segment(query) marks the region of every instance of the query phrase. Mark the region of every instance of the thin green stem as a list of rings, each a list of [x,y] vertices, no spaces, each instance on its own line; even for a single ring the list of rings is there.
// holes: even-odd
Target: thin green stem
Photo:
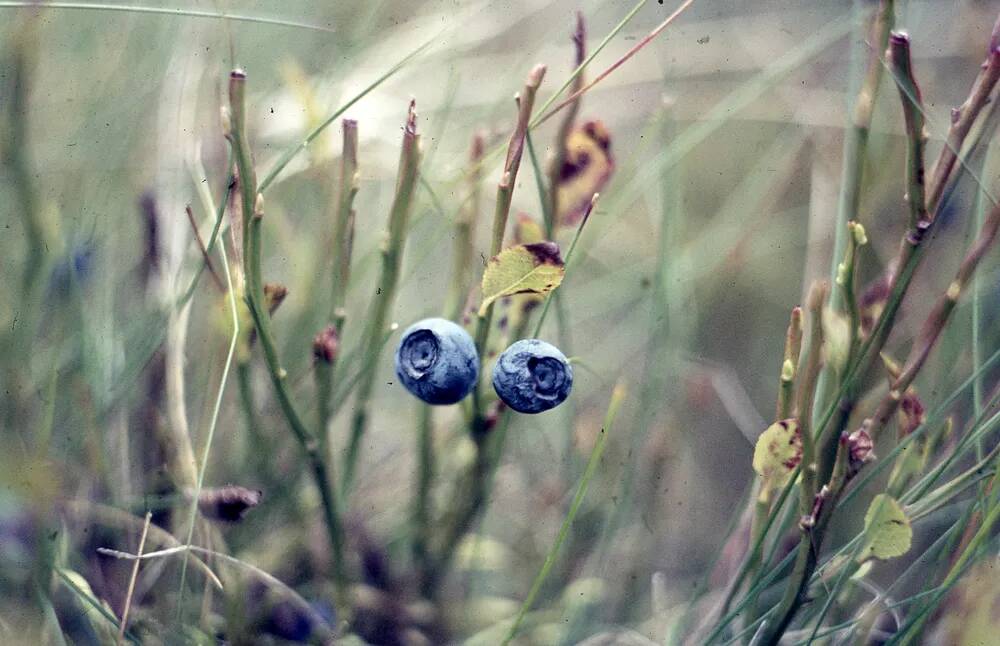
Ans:
[[[798,387],[798,412],[799,428],[802,444],[800,498],[800,515],[805,516],[810,515],[817,490],[816,481],[816,456],[814,444],[814,432],[811,424],[813,403],[824,349],[824,334],[822,320],[823,305],[827,298],[828,288],[825,283],[814,283],[810,291],[807,304],[810,320],[810,336],[808,350],[805,355],[802,372],[803,378]]]
[[[923,627],[933,610],[943,597],[946,592],[951,589],[986,542],[991,538],[993,529],[1000,519],[1000,486],[998,486],[996,469],[1000,467],[1000,456],[994,468],[995,473],[991,483],[992,495],[989,500],[989,507],[984,519],[972,539],[952,565],[942,583],[939,587],[939,591],[919,613],[915,613],[916,619],[910,624],[909,628],[902,631],[893,639],[893,643],[904,646],[910,643],[919,636]]]
[[[358,163],[358,126],[356,120],[347,119],[343,120],[343,147],[340,167],[338,197],[333,227],[332,260],[332,293],[330,318],[339,337],[343,338],[343,327],[345,315],[344,308],[347,290],[349,284],[353,242],[355,213],[353,203],[359,188]]]
[[[626,392],[624,384],[619,382],[613,391],[601,430],[589,457],[588,463],[558,534],[533,582],[532,586],[502,644],[506,646],[514,639],[527,613],[533,606],[540,590],[554,565],[560,549],[579,510],[585,497],[590,482],[599,464],[617,413],[625,397]]]
[[[246,73],[235,69],[230,76],[229,90],[231,127],[227,134],[234,148],[242,198],[242,220],[244,224],[244,271],[247,303],[261,346],[279,405],[295,438],[306,455],[322,502],[324,522],[327,528],[331,544],[335,580],[341,603],[346,599],[344,589],[346,578],[344,567],[343,533],[337,498],[325,459],[320,450],[320,445],[304,423],[292,401],[287,382],[287,373],[281,364],[270,325],[270,316],[267,310],[261,274],[261,227],[263,216],[263,201],[256,189],[255,176],[246,129],[245,95]]]
[[[483,136],[477,133],[473,138],[470,150],[469,168],[466,178],[469,199],[464,203],[455,220],[455,237],[453,265],[450,290],[445,308],[445,317],[450,320],[459,320],[465,305],[470,282],[469,278],[474,272],[475,235],[478,218],[481,187],[481,169],[480,162],[482,158],[485,144]]]
[[[578,226],[568,249],[564,260],[564,264],[568,272],[569,263],[572,258],[583,230],[592,212],[596,205],[599,195],[595,193],[592,198]],[[546,294],[544,304],[535,326],[532,336],[536,339],[540,333],[555,293]]]
[[[411,101],[404,130],[395,195],[389,216],[387,238],[382,249],[382,270],[371,313],[366,322],[368,333],[366,340],[365,371],[360,378],[350,436],[343,467],[343,490],[345,497],[352,485],[363,438],[367,428],[371,395],[374,387],[376,374],[375,368],[381,355],[382,340],[389,323],[389,316],[395,300],[405,243],[408,231],[420,161],[420,138],[417,133],[415,103]]]
[[[232,325],[231,337],[211,415],[204,447],[199,465],[197,478],[188,515],[188,528],[185,547],[192,544],[198,509],[198,504],[203,485],[212,443],[217,425],[223,397],[228,380],[229,373],[233,362],[240,333],[240,324],[235,290],[229,266],[225,245],[219,245],[220,259],[222,263],[229,297],[228,301]],[[185,582],[189,552],[185,552],[181,570],[180,585],[178,595],[178,618],[183,610],[183,598],[185,591]]]
[[[426,579],[427,568],[429,567],[429,548],[432,530],[431,521],[431,489],[434,477],[435,460],[433,442],[433,410],[431,406],[421,404],[417,434],[417,475],[414,496],[412,521],[413,525],[412,552],[415,566],[422,572],[422,579]]]
[[[854,101],[851,122],[844,141],[841,189],[838,201],[837,219],[834,224],[835,240],[832,257],[831,278],[835,279],[838,271],[838,264],[843,256],[847,244],[846,225],[849,220],[858,219],[862,188],[863,172],[873,114],[876,103],[883,70],[880,58],[885,49],[894,21],[894,0],[881,0],[868,27],[867,47],[868,52],[862,84]],[[835,291],[831,295],[831,302],[840,306],[843,296]]]

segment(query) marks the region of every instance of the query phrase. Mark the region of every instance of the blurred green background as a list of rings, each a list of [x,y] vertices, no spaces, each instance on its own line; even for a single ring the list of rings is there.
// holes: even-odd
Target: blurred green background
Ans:
[[[378,285],[378,249],[390,204],[406,103],[415,98],[425,157],[393,320],[402,325],[440,313],[450,280],[453,226],[472,134],[485,132],[489,150],[506,142],[515,114],[512,98],[534,62],[549,65],[539,100],[545,101],[573,69],[570,34],[576,10],[584,13],[591,49],[629,12],[632,3],[518,1],[426,2],[180,2],[152,13],[110,4],[102,9],[0,7],[3,52],[4,173],[0,177],[0,327],[5,333],[3,464],[11,503],[90,501],[140,513],[164,477],[150,438],[150,415],[171,420],[170,404],[182,404],[196,452],[200,456],[228,342],[228,314],[222,292],[203,276],[179,351],[183,386],[167,381],[165,401],[152,400],[155,354],[167,335],[170,300],[184,292],[200,260],[183,208],[192,205],[203,236],[211,229],[200,189],[219,200],[227,177],[219,114],[228,72],[235,64],[248,70],[248,119],[259,174],[338,107],[427,40],[429,47],[343,114],[359,121],[361,177],[345,353],[360,342],[363,315]],[[533,626],[532,643],[562,643],[622,624],[658,640],[664,628],[648,622],[654,603],[674,618],[712,565],[750,482],[752,441],[772,418],[787,316],[812,279],[829,275],[844,129],[865,51],[859,19],[869,2],[776,0],[751,3],[698,0],[674,25],[584,97],[579,117],[604,121],[617,165],[560,288],[563,326],[551,315],[541,334],[581,362],[570,404],[545,415],[516,417],[480,534],[479,563],[462,559],[450,590],[463,593],[449,624],[462,637],[487,628],[518,608],[557,531],[618,379],[629,391],[589,497],[541,605],[561,610]],[[233,380],[226,389],[205,486],[232,483],[265,490],[263,503],[240,524],[221,529],[230,553],[284,580],[310,600],[328,594],[326,553],[311,486],[259,362],[252,377],[260,427],[249,433]],[[290,288],[274,324],[295,394],[312,403],[311,341],[329,311],[329,243],[341,138],[335,123],[284,171],[266,197],[264,278]],[[347,516],[391,556],[401,555],[412,481],[417,403],[392,381],[392,338],[379,364],[372,418]],[[909,30],[928,115],[931,151],[939,149],[951,107],[963,98],[982,58],[998,5],[985,0],[898,2],[896,25]],[[861,212],[875,251],[862,268],[864,281],[873,278],[892,255],[904,222],[902,121],[895,89],[884,79],[874,118]],[[128,568],[94,563],[96,546],[134,546],[137,528],[93,535],[81,521],[64,525],[61,550],[117,612]],[[960,214],[945,222],[894,342],[902,346],[952,272],[971,220]],[[40,283],[24,333],[25,185],[17,165],[28,169],[29,197],[45,226]],[[593,61],[589,78],[619,58],[676,7],[649,1]],[[439,414],[440,500],[468,455],[457,409]],[[514,196],[514,211],[541,217],[533,170],[526,157]],[[486,166],[477,242],[484,259],[499,163]],[[26,104],[16,110],[11,51],[27,52]],[[969,361],[952,338],[955,361],[924,376],[929,391]],[[556,132],[554,119],[532,132],[543,162]],[[346,441],[350,398],[333,429],[334,443]],[[18,457],[44,434],[45,452],[36,463]],[[191,15],[223,11],[285,24]],[[141,196],[152,195],[158,215],[153,232]],[[968,206],[975,187],[962,185],[953,202]],[[0,607],[17,625],[17,595]],[[561,231],[558,241],[565,250],[573,231]],[[290,486],[273,496],[275,480]]]

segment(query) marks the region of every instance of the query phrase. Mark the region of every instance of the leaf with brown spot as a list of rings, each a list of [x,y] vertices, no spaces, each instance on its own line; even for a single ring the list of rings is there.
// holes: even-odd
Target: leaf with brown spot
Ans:
[[[556,222],[562,226],[572,226],[577,224],[586,212],[594,193],[600,193],[611,177],[615,164],[611,149],[610,135],[601,121],[588,121],[574,128],[567,137],[565,155],[560,170],[557,191],[558,212]]]
[[[496,256],[490,259],[482,279],[482,300],[478,315],[483,316],[491,304],[499,298],[516,294],[546,294],[558,287],[561,283],[565,272],[565,267],[557,243],[545,242],[518,245],[504,250]]]
[[[802,444],[798,424],[795,419],[787,419],[772,424],[760,435],[756,443],[752,464],[755,471],[762,479],[760,496],[762,501],[769,501],[771,492],[784,486],[801,461],[802,455]]]

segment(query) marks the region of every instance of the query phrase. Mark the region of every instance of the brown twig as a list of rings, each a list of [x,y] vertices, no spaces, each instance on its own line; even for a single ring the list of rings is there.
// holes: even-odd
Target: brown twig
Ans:
[[[215,283],[220,290],[225,291],[225,285],[217,273],[211,260],[210,255],[198,228],[191,205],[185,205],[185,211],[195,239],[203,258],[205,265],[212,277]]]
[[[554,154],[548,169],[548,199],[546,224],[546,240],[553,240],[554,231],[558,225],[559,212],[560,206],[558,199],[558,188],[567,151],[567,145],[568,137],[580,107],[580,96],[569,105],[560,123],[555,139],[555,144]],[[575,49],[575,67],[579,68],[584,62],[586,58],[586,28],[582,12],[577,12],[576,28],[572,36]],[[584,85],[584,75],[582,70],[574,79],[572,89],[572,94],[576,94]]]
[[[962,294],[981,260],[995,242],[1000,225],[1000,204],[991,212],[985,221],[977,238],[969,249],[958,270],[955,277],[941,296],[922,326],[899,376],[892,381],[889,392],[882,400],[873,415],[862,425],[876,441],[900,404],[902,396],[921,370]]]
[[[136,553],[137,558],[134,561],[125,599],[124,607],[120,623],[118,635],[117,639],[119,644],[124,643],[124,639],[140,564],[148,532],[151,522],[152,513],[147,511],[145,517],[142,531]]]
[[[990,95],[1000,79],[1000,16],[998,16],[991,35],[986,58],[974,82],[968,97],[962,105],[952,110],[952,121],[944,146],[932,171],[927,194],[927,209],[930,214],[932,223],[936,216],[944,193],[966,137],[980,113],[990,100]]]
[[[923,222],[927,220],[924,159],[924,146],[926,139],[921,93],[913,75],[911,60],[909,36],[904,32],[892,32],[889,39],[888,55],[890,67],[894,75],[901,99],[907,137],[907,200],[910,210],[909,228],[916,229]]]

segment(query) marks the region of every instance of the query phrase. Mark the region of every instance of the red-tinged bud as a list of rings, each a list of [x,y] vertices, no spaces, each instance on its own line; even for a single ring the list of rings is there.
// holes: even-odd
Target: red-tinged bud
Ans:
[[[330,325],[325,328],[315,336],[313,343],[313,355],[316,360],[328,364],[332,364],[336,359],[339,347],[339,338],[336,330],[334,326]]]
[[[897,414],[898,430],[898,438],[901,439],[909,435],[922,425],[926,419],[925,408],[916,392],[914,388],[909,388],[904,394],[900,402]]]
[[[853,474],[857,472],[863,465],[875,459],[873,440],[864,426],[851,434],[846,436],[845,440],[849,454],[849,472]]]

